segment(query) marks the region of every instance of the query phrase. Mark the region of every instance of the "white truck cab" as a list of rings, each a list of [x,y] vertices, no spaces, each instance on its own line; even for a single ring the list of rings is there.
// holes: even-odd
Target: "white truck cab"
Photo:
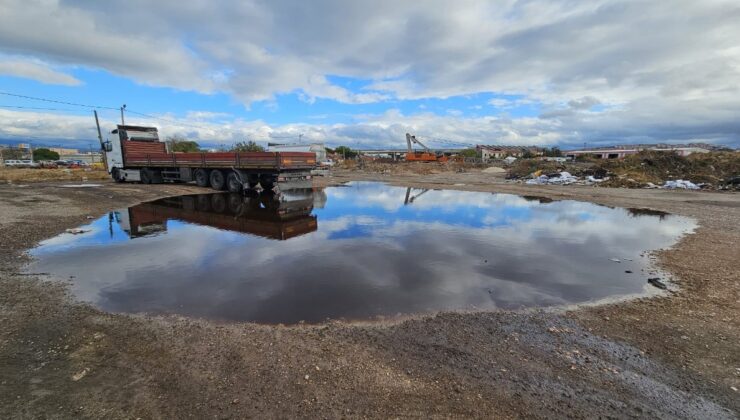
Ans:
[[[121,182],[126,181],[141,181],[140,169],[124,169],[123,144],[122,142],[131,140],[138,141],[159,142],[158,131],[156,127],[147,127],[124,125],[117,125],[117,128],[110,132],[112,137],[103,143],[108,173],[116,180]]]

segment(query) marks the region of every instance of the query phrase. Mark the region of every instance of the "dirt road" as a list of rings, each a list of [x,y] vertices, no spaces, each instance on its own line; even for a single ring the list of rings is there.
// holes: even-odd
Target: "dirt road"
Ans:
[[[25,250],[42,240],[112,209],[163,196],[202,191],[193,186],[104,184],[100,188],[64,189],[52,184],[0,185],[0,418],[163,418],[324,417],[328,418],[449,417],[522,418],[589,417],[737,418],[740,411],[740,379],[740,260],[736,255],[740,236],[740,194],[512,185],[485,173],[388,176],[358,172],[338,172],[326,182],[371,178],[403,185],[514,193],[591,201],[607,205],[650,208],[696,217],[701,227],[672,249],[658,253],[660,267],[676,274],[682,290],[670,296],[595,307],[554,311],[450,313],[386,323],[265,326],[250,324],[223,324],[177,317],[152,317],[109,314],[73,301],[66,293],[64,283],[21,274]]]

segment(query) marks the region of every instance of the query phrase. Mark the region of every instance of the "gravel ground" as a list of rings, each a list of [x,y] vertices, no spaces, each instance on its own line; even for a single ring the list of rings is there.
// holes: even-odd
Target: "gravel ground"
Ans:
[[[391,322],[280,326],[214,322],[180,317],[149,317],[105,313],[69,298],[63,282],[47,280],[45,276],[20,274],[27,257],[22,253],[39,241],[86,222],[87,215],[98,216],[112,209],[159,197],[201,191],[195,187],[166,185],[124,185],[105,182],[100,188],[63,189],[54,184],[6,185],[0,187],[0,418],[172,418],[401,417],[592,418],[597,417],[738,418],[740,402],[740,362],[738,316],[740,297],[740,259],[736,258],[740,234],[740,194],[522,185],[505,183],[497,174],[471,173],[395,176],[337,171],[325,184],[355,179],[381,180],[401,185],[515,193],[591,201],[607,205],[652,208],[697,218],[701,227],[673,248],[657,252],[659,267],[674,274],[681,290],[668,296],[599,306],[552,310],[446,313]]]

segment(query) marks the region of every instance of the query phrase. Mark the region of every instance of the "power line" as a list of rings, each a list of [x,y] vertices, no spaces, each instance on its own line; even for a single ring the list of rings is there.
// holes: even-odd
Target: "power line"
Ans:
[[[76,112],[80,112],[80,110],[74,109],[62,109],[58,108],[38,107],[19,106],[11,105],[0,105],[0,108],[26,109],[33,110],[44,110],[55,111]]]
[[[0,91],[0,95],[4,95],[14,97],[26,99],[46,102],[62,104],[66,105],[83,107],[90,108],[107,109],[114,110],[118,110],[120,108],[103,106],[83,104],[71,102],[42,98],[5,92]]]

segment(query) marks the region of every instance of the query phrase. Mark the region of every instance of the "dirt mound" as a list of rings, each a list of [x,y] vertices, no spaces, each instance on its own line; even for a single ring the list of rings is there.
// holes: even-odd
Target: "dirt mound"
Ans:
[[[71,181],[102,180],[111,179],[106,171],[102,169],[68,169],[64,168],[46,169],[14,168],[0,168],[0,182],[24,183],[29,182],[60,181]]]
[[[513,164],[508,173],[509,178],[526,178],[539,171],[544,174],[566,171],[578,177],[593,176],[597,178],[609,177],[610,179],[598,185],[606,187],[642,188],[650,184],[662,185],[669,180],[687,180],[697,184],[706,184],[705,188],[723,188],[734,178],[740,175],[740,152],[721,152],[695,153],[684,157],[672,152],[646,150],[622,159],[585,159],[574,162],[551,162],[534,159],[520,159]]]
[[[671,152],[649,151],[643,151],[620,160],[610,160],[602,161],[599,166],[614,175],[606,186],[632,186],[639,187],[649,183],[663,185],[665,181],[681,179],[691,181],[697,184],[703,183],[716,187],[722,185],[729,179],[740,174],[740,153],[734,152],[723,152],[695,153],[685,157]]]

